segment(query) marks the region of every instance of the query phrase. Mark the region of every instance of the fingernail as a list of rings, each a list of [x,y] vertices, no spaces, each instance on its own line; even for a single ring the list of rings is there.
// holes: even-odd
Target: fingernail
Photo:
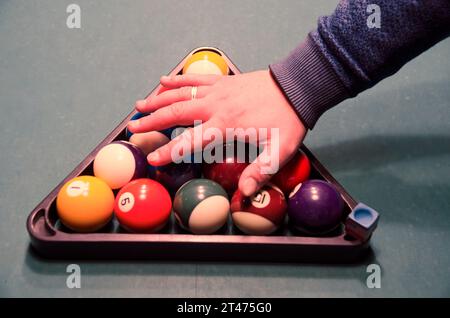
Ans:
[[[139,126],[140,122],[140,120],[138,119],[134,120],[132,120],[129,122],[129,126],[134,127],[135,127]]]
[[[138,100],[135,105],[135,108],[139,110],[143,107],[147,106],[146,105],[146,100]]]
[[[164,75],[166,76],[162,76],[161,79],[162,80],[169,80],[170,78],[171,77]]]
[[[250,196],[255,192],[257,188],[257,184],[255,180],[253,178],[249,178],[245,180],[243,184],[243,188],[242,191],[245,196]]]
[[[150,162],[154,162],[158,161],[160,157],[158,152],[154,152],[150,153],[147,157],[147,160]]]
[[[133,120],[129,122],[127,126],[129,127],[127,128],[133,132],[134,132],[134,131],[139,125],[139,120]]]

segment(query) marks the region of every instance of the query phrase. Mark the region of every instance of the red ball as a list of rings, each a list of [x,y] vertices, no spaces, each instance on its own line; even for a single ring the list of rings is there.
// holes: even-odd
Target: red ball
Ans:
[[[248,163],[243,163],[231,162],[231,158],[229,162],[208,164],[204,165],[203,171],[205,178],[212,180],[220,184],[225,190],[230,195],[237,189],[240,177],[245,168],[248,166]]]
[[[129,183],[122,188],[117,195],[115,200],[114,211],[117,218],[122,227],[132,232],[155,232],[163,228],[169,219],[172,206],[171,198],[168,192],[162,185],[155,181],[150,179],[138,179]]]
[[[272,177],[271,182],[278,186],[283,192],[287,195],[292,192],[297,185],[305,181],[309,178],[311,169],[310,161],[307,157],[300,149],[293,158],[276,174]]]
[[[266,235],[271,233],[278,229],[284,222],[286,214],[287,205],[284,194],[282,193],[280,189],[272,185],[266,185],[252,196],[250,197],[245,197],[238,189],[232,197],[231,205],[232,217],[234,223],[239,229],[245,233],[253,235]]]

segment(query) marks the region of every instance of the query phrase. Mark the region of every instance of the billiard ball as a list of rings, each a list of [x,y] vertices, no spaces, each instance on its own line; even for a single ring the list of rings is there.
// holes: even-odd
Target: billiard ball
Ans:
[[[313,234],[324,234],[336,228],[340,223],[343,217],[343,201],[339,193],[334,186],[327,182],[320,180],[307,180],[296,187],[289,196],[288,205],[288,214],[290,223],[297,229],[306,233]]]
[[[114,194],[108,185],[101,179],[91,176],[79,176],[65,183],[58,193],[56,203],[57,213],[62,224],[73,231],[80,232],[93,232],[105,226],[110,220],[113,214],[114,198]]]
[[[114,207],[114,214],[122,227],[131,232],[156,232],[164,227],[170,217],[172,204],[170,196],[166,189],[162,185],[155,181],[147,178],[132,180],[120,190],[116,197]]]
[[[137,146],[145,155],[147,155],[162,146],[167,144],[171,139],[164,134],[158,131],[151,131],[144,133],[138,133],[132,134],[129,140],[133,144]]]
[[[278,229],[283,224],[286,214],[287,204],[284,195],[280,189],[275,186],[268,184],[262,188],[250,197],[246,197],[238,190],[234,193],[231,203],[231,212],[233,223],[244,233],[252,235],[267,235],[272,233]]]
[[[281,168],[279,172],[272,177],[271,182],[278,186],[287,196],[299,183],[303,182],[309,178],[311,167],[310,162],[307,156],[300,150],[296,154],[285,166]]]
[[[245,153],[243,154],[238,151],[238,143],[228,143],[223,146],[223,156],[218,161],[210,163],[204,163],[202,166],[204,177],[220,184],[231,197],[237,188],[238,187],[239,179],[242,173],[249,164],[250,161],[249,156],[251,146],[247,144],[244,144],[245,148]],[[213,152],[212,156],[217,156]]]
[[[161,166],[157,166],[149,165],[149,177],[159,182],[167,188],[171,194],[175,194],[178,189],[185,183],[190,180],[201,177],[201,165],[194,163],[181,162],[179,163],[171,163],[167,165]]]
[[[193,54],[187,59],[182,71],[182,74],[205,74],[224,75],[228,75],[229,71],[228,65],[221,55],[217,53],[210,50],[203,50]]]
[[[147,176],[147,163],[146,158],[142,151],[130,142],[122,141],[116,141],[103,147],[97,154],[94,160],[93,167],[94,175],[103,180],[113,189],[117,189],[122,187],[133,179],[142,178]]]
[[[213,181],[205,179],[194,179],[184,184],[176,193],[173,204],[173,209],[175,217],[179,225],[186,230],[196,234],[211,234],[217,231],[227,222],[230,206],[226,192],[220,185]]]

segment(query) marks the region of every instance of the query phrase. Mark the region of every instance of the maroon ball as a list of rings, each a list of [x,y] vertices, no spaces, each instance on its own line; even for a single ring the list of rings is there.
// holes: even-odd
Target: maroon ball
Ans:
[[[275,186],[268,184],[263,187],[250,197],[245,197],[238,189],[232,197],[231,204],[232,218],[235,225],[244,233],[252,235],[267,235],[274,232],[283,224],[286,214],[286,210],[287,206],[284,194],[280,189]]]
[[[223,146],[223,156],[221,162],[216,162],[208,164],[203,164],[203,174],[205,178],[212,180],[220,184],[231,197],[238,187],[239,179],[242,173],[252,159],[249,154],[251,154],[250,149],[254,150],[253,146],[249,146],[248,144],[244,145],[245,149],[245,153],[243,154],[238,151],[238,143],[228,143]]]

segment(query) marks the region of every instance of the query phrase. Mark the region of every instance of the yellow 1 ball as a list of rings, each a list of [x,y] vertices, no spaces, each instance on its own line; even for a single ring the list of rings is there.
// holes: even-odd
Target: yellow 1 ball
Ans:
[[[67,227],[77,232],[93,232],[105,226],[110,220],[113,214],[114,202],[114,196],[113,192],[105,182],[98,178],[91,176],[79,176],[67,182],[60,190],[57,197],[56,203],[58,215],[62,223]]]

